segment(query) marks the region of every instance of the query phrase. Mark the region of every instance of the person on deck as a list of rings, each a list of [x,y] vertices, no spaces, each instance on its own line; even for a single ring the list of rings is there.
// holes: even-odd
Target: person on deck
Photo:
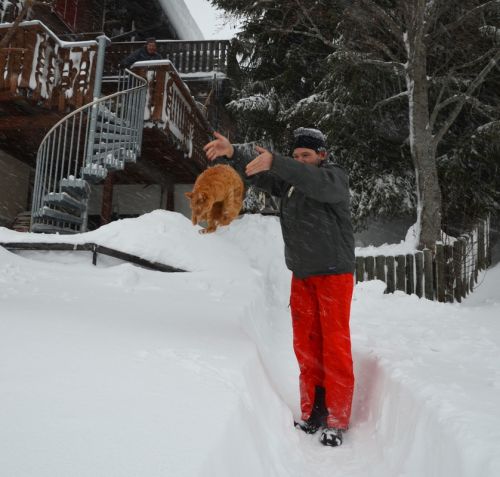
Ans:
[[[310,435],[322,429],[320,442],[328,446],[342,445],[343,433],[348,429],[351,411],[354,383],[349,320],[354,281],[353,277],[355,265],[353,229],[350,214],[350,196],[347,172],[327,158],[325,137],[318,129],[299,128],[294,131],[294,140],[291,148],[292,159],[258,146],[254,148],[249,145],[232,145],[227,138],[216,132],[215,139],[204,147],[207,158],[211,161],[224,157],[240,174],[246,182],[280,198],[280,221],[285,247],[286,266],[292,271],[290,303],[293,333],[293,344],[300,371],[299,385],[300,389],[301,420],[295,425]]]
[[[122,68],[129,68],[136,62],[140,61],[161,60],[162,58],[160,54],[158,53],[156,39],[154,38],[148,38],[145,45],[131,53],[131,54],[121,61],[120,66]]]

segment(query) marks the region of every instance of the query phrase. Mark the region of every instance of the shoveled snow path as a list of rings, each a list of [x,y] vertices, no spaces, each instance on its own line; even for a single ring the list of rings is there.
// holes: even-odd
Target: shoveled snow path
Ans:
[[[358,284],[354,295],[351,323],[356,382],[351,429],[346,433],[344,445],[337,449],[325,449],[318,442],[318,436],[309,436],[297,431],[300,441],[297,451],[310,475],[389,476],[415,476],[492,477],[500,475],[500,457],[497,451],[500,441],[500,414],[498,410],[500,399],[500,296],[496,293],[500,279],[500,265],[484,274],[481,286],[462,304],[440,304],[399,292],[392,295],[384,295],[385,284],[378,282]],[[298,395],[298,371],[293,354],[290,319],[287,306],[289,275],[279,265],[281,244],[275,231],[265,230],[271,226],[269,220],[262,219],[258,227],[250,229],[257,235],[245,241],[232,229],[234,243],[245,243],[244,253],[253,258],[253,266],[263,274],[267,300],[267,320],[255,317],[248,328],[259,348],[265,365],[278,392],[295,415],[299,416]],[[272,261],[264,260],[259,251],[263,246],[275,248]],[[275,235],[275,244],[264,243],[264,238]]]

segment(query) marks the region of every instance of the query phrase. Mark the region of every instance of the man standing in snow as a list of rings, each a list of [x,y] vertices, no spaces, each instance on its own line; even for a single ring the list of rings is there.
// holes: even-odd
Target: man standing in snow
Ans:
[[[133,52],[123,60],[121,61],[120,66],[122,68],[129,68],[136,62],[141,61],[160,60],[162,59],[161,55],[157,52],[157,46],[156,39],[151,37],[146,40],[146,44],[142,47],[138,49]]]
[[[203,148],[210,162],[224,155],[246,181],[280,198],[280,220],[285,247],[286,266],[293,272],[290,301],[293,329],[293,343],[300,370],[301,421],[296,425],[310,435],[322,428],[321,441],[324,445],[337,446],[342,444],[342,434],[349,426],[354,385],[349,322],[353,287],[354,259],[354,237],[350,214],[350,195],[347,175],[343,169],[327,160],[325,136],[318,129],[300,128],[295,130],[291,159],[256,146],[257,156],[248,145],[233,145],[222,135],[214,132],[215,138]]]

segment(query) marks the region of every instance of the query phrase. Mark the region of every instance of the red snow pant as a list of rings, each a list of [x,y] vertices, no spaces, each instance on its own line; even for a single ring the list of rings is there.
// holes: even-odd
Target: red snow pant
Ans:
[[[325,387],[325,401],[328,412],[327,426],[343,429],[348,428],[351,411],[354,382],[349,323],[351,302],[354,282],[352,273],[339,275],[318,275],[299,280],[294,274],[292,278],[290,303],[293,327],[293,343],[300,370],[300,391],[302,419],[308,420],[313,408],[316,386]]]

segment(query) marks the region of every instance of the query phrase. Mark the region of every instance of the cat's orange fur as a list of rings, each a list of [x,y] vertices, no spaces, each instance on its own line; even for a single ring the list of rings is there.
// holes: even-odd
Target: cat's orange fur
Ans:
[[[197,178],[192,191],[184,194],[190,199],[190,206],[192,210],[192,223],[195,225],[204,220],[207,222],[207,227],[199,232],[201,233],[211,233],[215,231],[219,225],[227,225],[238,216],[242,206],[244,188],[243,181],[235,170],[231,166],[225,165],[217,165],[207,169]]]

